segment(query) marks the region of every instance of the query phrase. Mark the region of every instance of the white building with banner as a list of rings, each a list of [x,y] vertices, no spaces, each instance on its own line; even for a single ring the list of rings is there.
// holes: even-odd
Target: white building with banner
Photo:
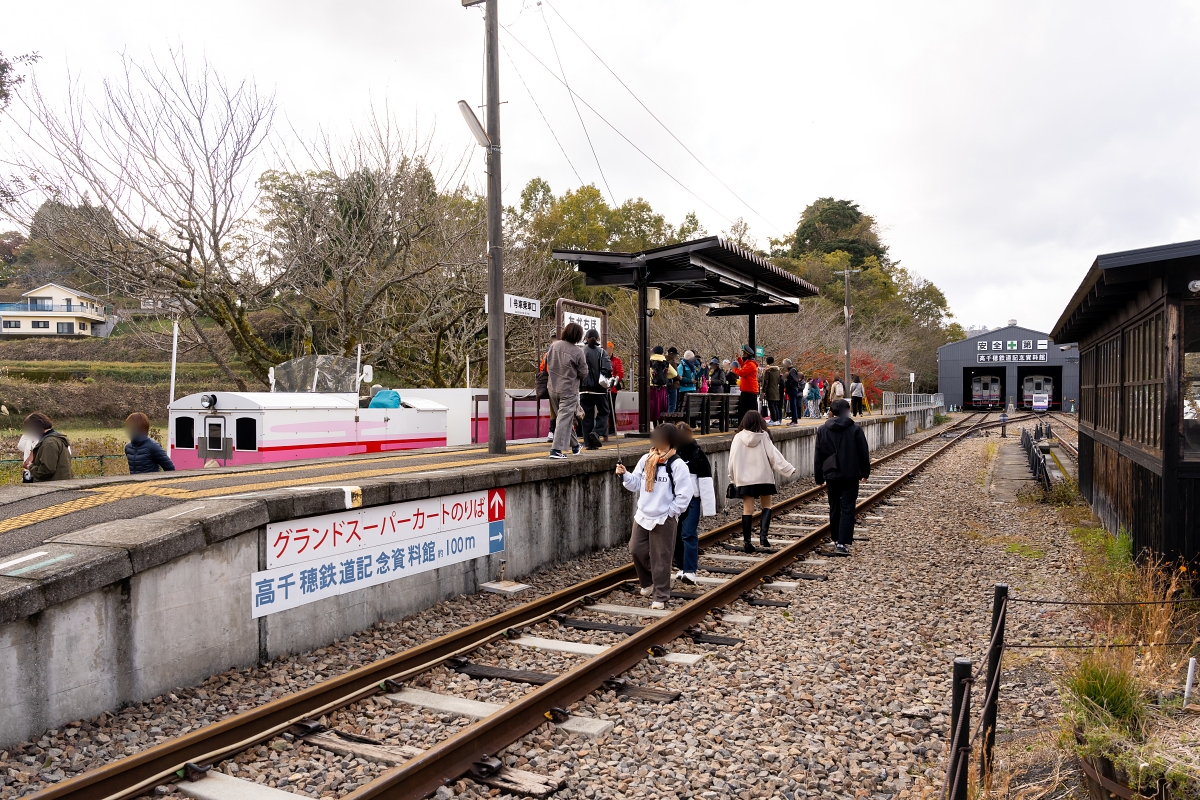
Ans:
[[[1079,394],[1079,352],[1074,343],[1062,344],[1054,342],[1047,333],[1018,326],[1014,319],[1007,326],[977,333],[966,339],[938,347],[939,390],[944,396],[947,406],[977,410],[1006,408],[1031,409],[1035,395],[1048,394],[1050,410],[1075,411]]]

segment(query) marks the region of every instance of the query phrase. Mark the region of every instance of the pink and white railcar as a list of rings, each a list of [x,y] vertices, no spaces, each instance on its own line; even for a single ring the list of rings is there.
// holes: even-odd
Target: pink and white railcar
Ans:
[[[219,391],[188,395],[176,400],[169,405],[169,453],[178,469],[251,464],[445,446],[447,435],[447,407],[430,400],[415,398],[404,400],[400,408],[360,408],[357,392],[229,392]]]

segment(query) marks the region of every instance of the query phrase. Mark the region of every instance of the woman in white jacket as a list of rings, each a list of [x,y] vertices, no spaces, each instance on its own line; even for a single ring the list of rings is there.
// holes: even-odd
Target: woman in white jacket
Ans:
[[[692,500],[693,489],[688,466],[675,452],[678,430],[674,425],[659,425],[654,428],[650,437],[651,451],[641,458],[632,473],[619,463],[615,469],[626,489],[637,494],[637,505],[629,548],[643,596],[652,596],[651,609],[664,609],[670,598],[671,566],[679,517],[686,511]]]
[[[743,501],[742,527],[745,553],[756,552],[752,542],[752,521],[755,497],[759,499],[762,509],[760,536],[760,546],[769,547],[768,533],[772,509],[772,497],[777,491],[775,480],[776,471],[785,476],[791,476],[796,468],[788,462],[773,444],[762,416],[756,411],[749,411],[744,416],[731,446],[729,457],[729,481]]]

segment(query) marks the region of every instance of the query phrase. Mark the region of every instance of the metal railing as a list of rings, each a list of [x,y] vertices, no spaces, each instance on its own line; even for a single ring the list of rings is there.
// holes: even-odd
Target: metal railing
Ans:
[[[63,313],[84,314],[102,317],[105,315],[105,307],[97,305],[88,306],[76,303],[66,304],[32,303],[25,302],[23,303],[0,303],[0,313],[7,312],[38,313]]]
[[[942,393],[926,394],[915,394],[884,391],[882,402],[882,414],[887,415],[900,414],[910,411],[928,410],[934,408],[944,408],[944,397]]]
[[[1025,449],[1030,470],[1033,476],[1046,491],[1051,490],[1051,479],[1047,463],[1046,455],[1042,451],[1038,443],[1041,437],[1041,428],[1039,424],[1036,436],[1027,429],[1022,429],[1021,438],[1021,446]]]

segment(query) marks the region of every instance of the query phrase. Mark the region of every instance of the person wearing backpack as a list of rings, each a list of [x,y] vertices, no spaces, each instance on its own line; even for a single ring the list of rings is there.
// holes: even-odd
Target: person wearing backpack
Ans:
[[[656,425],[661,421],[662,414],[668,410],[667,403],[667,394],[668,384],[675,375],[675,371],[665,357],[663,347],[659,345],[654,347],[650,360],[650,387],[648,395],[648,405],[649,423]]]
[[[710,461],[695,439],[693,429],[683,421],[677,424],[679,432],[676,453],[687,464],[692,488],[691,502],[681,518],[674,549],[674,563],[677,571],[675,578],[689,584],[697,584],[696,575],[698,567],[699,546],[697,530],[701,516],[714,516],[716,512],[716,501]]]
[[[665,609],[671,590],[671,565],[679,519],[692,501],[693,489],[687,464],[676,453],[678,429],[670,424],[656,426],[650,434],[651,451],[641,458],[632,472],[621,463],[617,464],[615,472],[622,480],[624,487],[638,496],[629,549],[642,596],[652,598],[651,609],[658,610]]]
[[[871,465],[869,447],[864,433],[851,416],[851,405],[846,399],[836,399],[831,405],[831,417],[818,429],[814,457],[814,478],[817,485],[825,484],[830,508],[830,531],[836,542],[835,553],[848,557],[853,539],[857,500],[860,481],[869,478]]]
[[[608,354],[600,345],[599,332],[595,329],[590,329],[586,332],[584,354],[587,370],[587,375],[581,388],[581,405],[584,415],[581,425],[581,438],[589,450],[599,449],[602,445],[600,434],[607,435],[609,410],[608,388],[611,381],[612,367]]]
[[[679,376],[679,394],[695,393],[699,388],[702,368],[693,351],[687,350],[684,354],[683,359],[679,364],[677,369]]]
[[[795,473],[795,467],[788,462],[774,445],[762,416],[758,411],[751,410],[744,415],[731,445],[728,460],[728,473],[731,497],[739,497],[743,500],[742,528],[745,552],[752,553],[756,551],[751,541],[754,501],[758,499],[762,508],[760,535],[760,546],[769,546],[768,535],[772,512],[772,496],[777,493],[775,478],[776,471],[786,477]]]

